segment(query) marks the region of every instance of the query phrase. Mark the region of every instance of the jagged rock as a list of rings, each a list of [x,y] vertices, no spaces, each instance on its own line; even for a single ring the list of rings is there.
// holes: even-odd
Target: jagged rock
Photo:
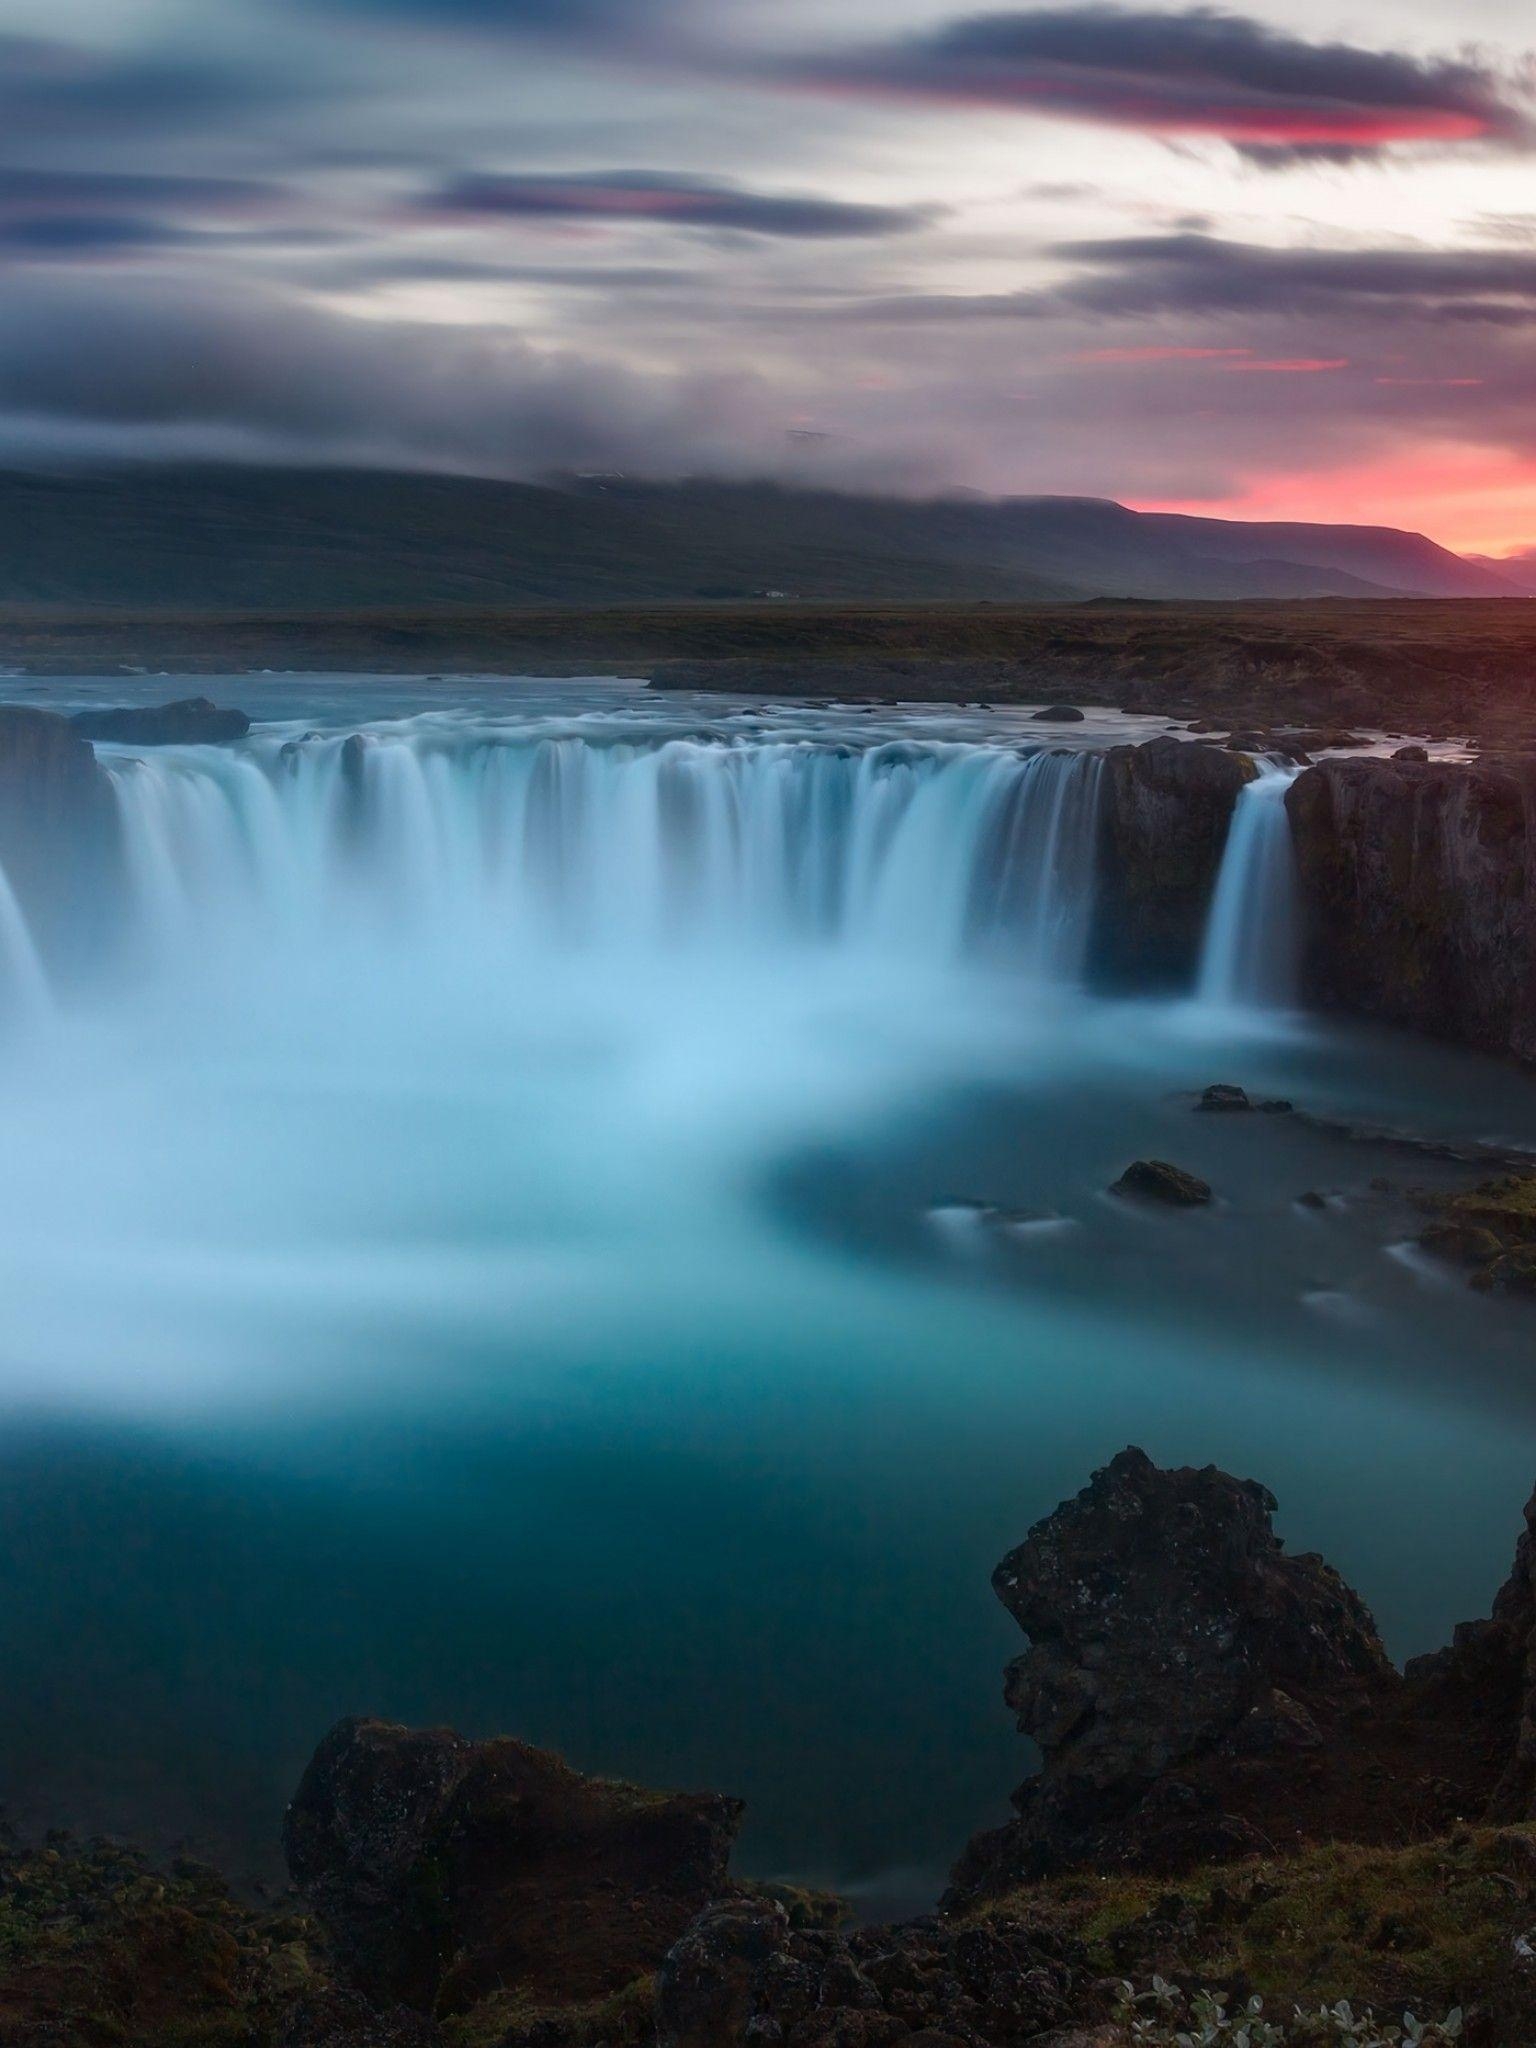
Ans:
[[[1536,1058],[1536,760],[1508,757],[1459,763],[1371,759],[1327,760],[1302,773],[1287,794],[1307,923],[1306,982],[1313,999],[1481,1048]]]
[[[199,697],[152,706],[93,709],[74,714],[70,722],[79,736],[87,740],[147,746],[182,744],[228,743],[247,736],[252,722],[242,711],[218,707],[208,698]]]
[[[45,951],[67,938],[88,947],[110,921],[113,884],[118,876],[118,825],[111,787],[90,746],[63,716],[31,707],[0,705],[0,864]]]
[[[1204,743],[1162,736],[1138,747],[1118,746],[1106,754],[1105,837],[1092,957],[1101,976],[1113,982],[1147,985],[1186,982],[1193,973],[1206,923],[1213,888],[1237,796],[1256,771],[1247,756]]]
[[[1081,1960],[1076,1946],[1006,1923],[953,1928],[931,1920],[838,1933],[792,1931],[781,1910],[762,1901],[731,1901],[706,1909],[666,1959],[657,1983],[657,2048],[752,2048],[758,2043],[793,2042],[795,2048],[886,2048],[886,2044],[1002,2048],[1033,2041],[1068,2018]]]
[[[1266,1841],[1246,1814],[1223,1804],[1200,1770],[1213,1763],[1217,1779],[1256,1770],[1253,1755],[1309,1747],[1341,1716],[1390,1701],[1400,1687],[1365,1606],[1319,1557],[1288,1557],[1270,1527],[1275,1501],[1263,1487],[1208,1468],[1161,1471],[1140,1450],[1128,1449],[1037,1527],[994,1573],[994,1588],[1032,1643],[1008,1671],[1004,1697],[1043,1753],[1043,1769],[1016,1794],[1017,1821],[972,1843],[956,1872],[952,1901],[1003,1888],[1078,1862],[1161,1864],[1247,1853]]]
[[[1213,1191],[1208,1183],[1178,1166],[1159,1160],[1140,1160],[1132,1163],[1112,1186],[1110,1192],[1122,1198],[1156,1202],[1173,1207],[1194,1207],[1209,1204],[1213,1198]]]
[[[519,1992],[535,2003],[574,2005],[608,1997],[654,1969],[701,1907],[727,1889],[727,1863],[742,1811],[739,1801],[711,1795],[666,1795],[578,1774],[554,1756],[509,1739],[475,1744],[447,1730],[415,1731],[378,1721],[347,1720],[332,1730],[316,1750],[285,1818],[285,1848],[291,1873],[323,1924],[345,1977],[378,2004],[402,2004],[441,2016],[463,2012],[492,1990]]]

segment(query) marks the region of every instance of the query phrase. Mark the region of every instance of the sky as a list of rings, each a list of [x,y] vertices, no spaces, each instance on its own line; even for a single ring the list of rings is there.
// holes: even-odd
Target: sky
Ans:
[[[1536,23],[1525,0],[1255,0],[1251,8],[1067,5],[987,10],[921,0],[76,0],[0,0],[0,460],[192,458],[388,464],[511,477],[574,470],[765,477],[846,489],[1109,496],[1146,509],[1409,525],[1470,553],[1536,550]]]

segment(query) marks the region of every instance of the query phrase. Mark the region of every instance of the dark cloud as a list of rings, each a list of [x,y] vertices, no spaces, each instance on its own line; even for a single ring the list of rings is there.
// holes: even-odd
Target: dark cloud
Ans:
[[[290,0],[293,4],[315,13],[374,23],[392,23],[418,30],[464,30],[488,35],[517,34],[565,38],[603,32],[625,36],[646,32],[655,16],[667,10],[667,0]]]
[[[1080,311],[1126,316],[1168,312],[1265,313],[1292,316],[1378,312],[1391,318],[1456,319],[1503,324],[1536,320],[1536,251],[1367,248],[1293,249],[1240,243],[1202,235],[1187,234],[1163,237],[1135,237],[1063,244],[1054,252],[1100,273],[1072,281],[1056,296]]]
[[[272,215],[286,200],[281,189],[265,182],[218,177],[159,176],[145,173],[67,172],[0,166],[0,259],[25,260],[117,258],[134,251],[179,246],[213,236],[230,224]]]
[[[1124,319],[1186,314],[1327,319],[1334,316],[1517,327],[1536,323],[1536,249],[1329,248],[1308,250],[1242,243],[1196,233],[1110,238],[1057,244],[1049,253],[1078,267],[1078,273],[1046,289],[979,295],[920,294],[843,304],[839,318],[894,323],[1069,319],[1088,315]]]
[[[925,35],[795,64],[792,75],[823,88],[1002,108],[1142,130],[1158,136],[1217,136],[1259,162],[1280,163],[1310,156],[1341,160],[1373,155],[1394,144],[1532,143],[1531,110],[1508,80],[1472,61],[1424,59],[1342,43],[1313,44],[1261,22],[1209,7],[1173,13],[1090,5],[972,16]]]
[[[657,222],[698,230],[727,230],[768,237],[827,239],[885,236],[909,231],[934,219],[935,209],[859,204],[810,196],[766,193],[677,173],[611,171],[574,174],[466,175],[449,181],[420,199],[420,209],[434,216],[468,220],[557,219]]]

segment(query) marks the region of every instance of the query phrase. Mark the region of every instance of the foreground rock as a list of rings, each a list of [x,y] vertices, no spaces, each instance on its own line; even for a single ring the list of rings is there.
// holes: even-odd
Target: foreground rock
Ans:
[[[1098,971],[1112,981],[1140,985],[1187,984],[1195,970],[1215,880],[1237,796],[1256,771],[1248,757],[1199,742],[1161,737],[1138,747],[1115,747],[1106,754],[1105,839],[1093,954]]]
[[[377,1721],[349,1720],[333,1728],[314,1755],[287,1814],[284,1842],[291,1874],[323,1924],[344,1977],[375,2002],[449,2015],[465,2011],[494,1991],[564,2007],[610,1998],[653,1970],[701,1908],[727,1889],[727,1862],[743,1808],[728,1797],[660,1794],[577,1774],[556,1757],[511,1740],[476,1744],[445,1730],[415,1731]]]
[[[1187,1774],[1215,1761],[1219,1776],[1242,1775],[1246,1758],[1285,1757],[1294,1779],[1297,1759],[1322,1748],[1341,1721],[1387,1699],[1399,1685],[1363,1603],[1321,1558],[1286,1556],[1270,1525],[1275,1502],[1265,1489],[1210,1468],[1161,1471],[1139,1450],[1123,1451],[1083,1492],[1042,1521],[993,1574],[997,1593],[1032,1642],[1008,1672],[1004,1697],[1043,1753],[1042,1771],[1015,1795],[1016,1822],[972,1844],[956,1873],[956,1898],[1009,1886],[1079,1862],[1169,1865],[1258,1850],[1266,1843],[1240,1809],[1209,1797]]]
[[[1021,2048],[1066,2021],[1082,1988],[1078,1944],[1009,1924],[947,1927],[935,1921],[852,1933],[792,1932],[782,1908],[763,1900],[724,1901],[703,1914],[669,1955],[657,1981],[657,2048],[758,2048],[758,2044],[791,2043],[797,2048],[968,2048]]]
[[[153,706],[92,709],[75,714],[69,721],[82,739],[135,745],[220,744],[239,740],[249,733],[252,721],[241,711],[217,706],[208,698],[198,697]]]
[[[1287,795],[1308,922],[1306,975],[1311,996],[1350,1010],[1494,1052],[1536,1057],[1536,757],[1507,756],[1462,763],[1370,759],[1328,760],[1302,773]]]
[[[1109,1191],[1120,1198],[1160,1204],[1164,1206],[1190,1208],[1209,1204],[1213,1198],[1213,1191],[1208,1183],[1182,1168],[1162,1160],[1142,1160],[1131,1163]]]

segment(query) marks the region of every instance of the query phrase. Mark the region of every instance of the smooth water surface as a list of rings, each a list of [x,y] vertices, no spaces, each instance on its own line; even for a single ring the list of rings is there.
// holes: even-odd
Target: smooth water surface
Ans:
[[[1532,1483],[1536,1324],[1402,1252],[1414,1225],[1403,1189],[1445,1170],[1287,1118],[1195,1116],[1189,1091],[1226,1079],[1323,1113],[1460,1136],[1536,1141],[1536,1098],[1512,1070],[1243,1001],[1107,1001],[1083,992],[1092,919],[1093,747],[1160,728],[1112,717],[1061,734],[1003,714],[746,707],[609,686],[250,679],[204,686],[264,721],[239,749],[101,750],[117,782],[133,882],[109,965],[10,1014],[0,1079],[2,1789],[26,1816],[192,1839],[242,1868],[270,1867],[282,1799],[331,1718],[366,1711],[554,1744],[581,1766],[746,1795],[745,1865],[919,1899],[1028,1766],[998,1696],[1018,1636],[987,1589],[996,1557],[1124,1443],[1261,1477],[1281,1496],[1284,1533],[1329,1555],[1374,1604],[1394,1652],[1421,1651],[1491,1599]],[[1103,1192],[1130,1159],[1152,1153],[1205,1173],[1221,1200],[1199,1216],[1129,1211]],[[168,695],[117,683],[32,689],[33,702]]]

